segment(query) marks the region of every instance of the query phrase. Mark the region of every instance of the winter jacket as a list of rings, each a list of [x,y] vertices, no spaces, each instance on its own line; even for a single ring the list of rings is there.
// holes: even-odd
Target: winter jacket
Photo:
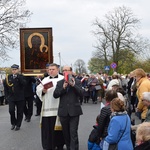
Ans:
[[[100,114],[98,125],[98,131],[99,137],[104,138],[106,137],[108,133],[107,132],[108,126],[110,121],[110,117],[111,113],[110,104],[108,104],[108,105],[102,108]]]
[[[146,77],[144,77],[140,79],[137,83],[137,96],[139,101],[137,107],[141,112],[142,110],[141,118],[144,119],[146,118],[147,110],[147,106],[144,106],[143,102],[142,101],[142,96],[143,92],[150,92],[150,80]]]
[[[128,115],[126,114],[122,115],[118,115],[114,116],[111,118],[110,123],[108,129],[108,134],[106,138],[105,139],[106,142],[110,144],[113,144],[118,142],[118,150],[133,150],[133,147],[131,139],[131,134],[130,136],[131,130],[130,131],[131,124],[130,119]],[[120,138],[121,136],[121,140]],[[119,143],[118,141],[119,139]]]
[[[93,128],[94,128],[91,132],[89,136],[88,143],[88,150],[100,150],[99,143],[100,143],[100,139],[98,135],[98,132],[97,127],[98,129],[97,125],[94,125]]]

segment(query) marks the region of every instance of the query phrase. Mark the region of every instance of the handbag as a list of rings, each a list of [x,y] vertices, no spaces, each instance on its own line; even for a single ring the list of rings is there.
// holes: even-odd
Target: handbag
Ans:
[[[108,150],[118,150],[118,143],[114,144],[109,144],[109,146]]]
[[[109,143],[109,147],[108,150],[118,150],[118,144],[124,133],[126,129],[127,125],[127,122],[128,120],[126,116],[126,123],[125,128],[121,136],[117,142],[118,143],[110,144]]]
[[[101,88],[101,86],[100,85],[96,85],[95,88],[96,90],[100,90]]]

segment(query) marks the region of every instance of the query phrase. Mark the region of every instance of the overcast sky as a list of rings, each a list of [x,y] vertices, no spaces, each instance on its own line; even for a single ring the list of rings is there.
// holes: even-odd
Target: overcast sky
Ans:
[[[33,14],[31,17],[30,21],[26,26],[30,28],[43,27],[52,27],[53,31],[53,46],[54,62],[59,64],[58,52],[61,56],[61,65],[73,65],[76,60],[79,59],[85,60],[86,65],[92,56],[92,52],[96,50],[92,47],[95,43],[95,39],[91,32],[94,28],[92,25],[92,23],[97,16],[100,20],[104,20],[104,15],[111,11],[116,7],[121,6],[125,6],[131,8],[131,9],[136,17],[141,20],[141,28],[139,32],[144,38],[149,38],[150,31],[149,33],[150,21],[150,1],[148,0],[50,0],[26,0],[26,6]],[[17,50],[10,53],[11,58],[12,57],[11,61],[3,63],[3,66],[7,66],[15,63],[20,64],[20,54]],[[14,53],[19,53],[15,55]]]

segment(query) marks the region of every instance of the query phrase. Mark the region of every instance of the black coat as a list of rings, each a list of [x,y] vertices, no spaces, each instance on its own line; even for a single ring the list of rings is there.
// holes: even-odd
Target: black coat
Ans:
[[[131,86],[134,79],[133,77],[131,78],[130,79],[127,86],[127,91],[130,96],[131,94]]]
[[[148,141],[147,141],[138,146],[133,149],[135,150],[150,150],[150,140]]]
[[[104,107],[101,109],[99,120],[98,123],[98,129],[99,137],[105,138],[106,137],[108,133],[107,130],[109,125],[111,112],[110,105],[108,105]]]
[[[65,79],[58,81],[57,84],[56,88],[53,95],[55,99],[60,97],[60,101],[58,111],[58,116],[62,117],[70,115],[68,116],[77,116],[82,114],[82,111],[81,106],[79,101],[79,97],[83,96],[83,91],[81,83],[81,81],[77,79],[75,79],[75,83],[74,87],[69,86],[65,89],[63,88],[64,80]]]
[[[98,146],[100,142],[100,139],[98,135],[98,127],[99,126],[95,125],[94,124],[93,129],[90,134],[89,137],[88,141],[92,143],[96,143]]]
[[[26,83],[26,82],[23,75],[19,74],[17,76],[14,80],[13,77],[13,75],[11,74],[12,75],[8,75],[8,79],[9,80],[5,79],[4,84],[5,98],[9,101],[19,101],[24,100],[24,87]]]

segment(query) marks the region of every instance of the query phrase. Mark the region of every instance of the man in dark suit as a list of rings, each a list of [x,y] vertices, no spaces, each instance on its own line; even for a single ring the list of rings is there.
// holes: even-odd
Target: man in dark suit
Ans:
[[[81,106],[79,101],[79,97],[83,96],[83,91],[81,83],[81,81],[77,79],[72,76],[69,81],[67,81],[64,79],[57,82],[57,85],[53,95],[56,98],[60,97],[60,101],[58,111],[58,116],[60,117],[60,121],[62,126],[64,136],[67,148],[67,150],[79,150],[78,132],[78,128],[79,120],[80,115],[82,115],[82,111]],[[64,76],[66,73],[72,75],[72,68],[68,66],[64,66],[63,69]]]
[[[19,74],[19,66],[15,64],[11,66],[12,72],[12,74],[8,75],[5,80],[4,83],[5,98],[8,100],[9,105],[9,109],[11,124],[12,125],[11,130],[15,129],[16,131],[19,130],[22,122],[23,116],[24,102],[24,88],[26,81],[24,79],[23,75]],[[16,110],[16,115],[15,113]]]

